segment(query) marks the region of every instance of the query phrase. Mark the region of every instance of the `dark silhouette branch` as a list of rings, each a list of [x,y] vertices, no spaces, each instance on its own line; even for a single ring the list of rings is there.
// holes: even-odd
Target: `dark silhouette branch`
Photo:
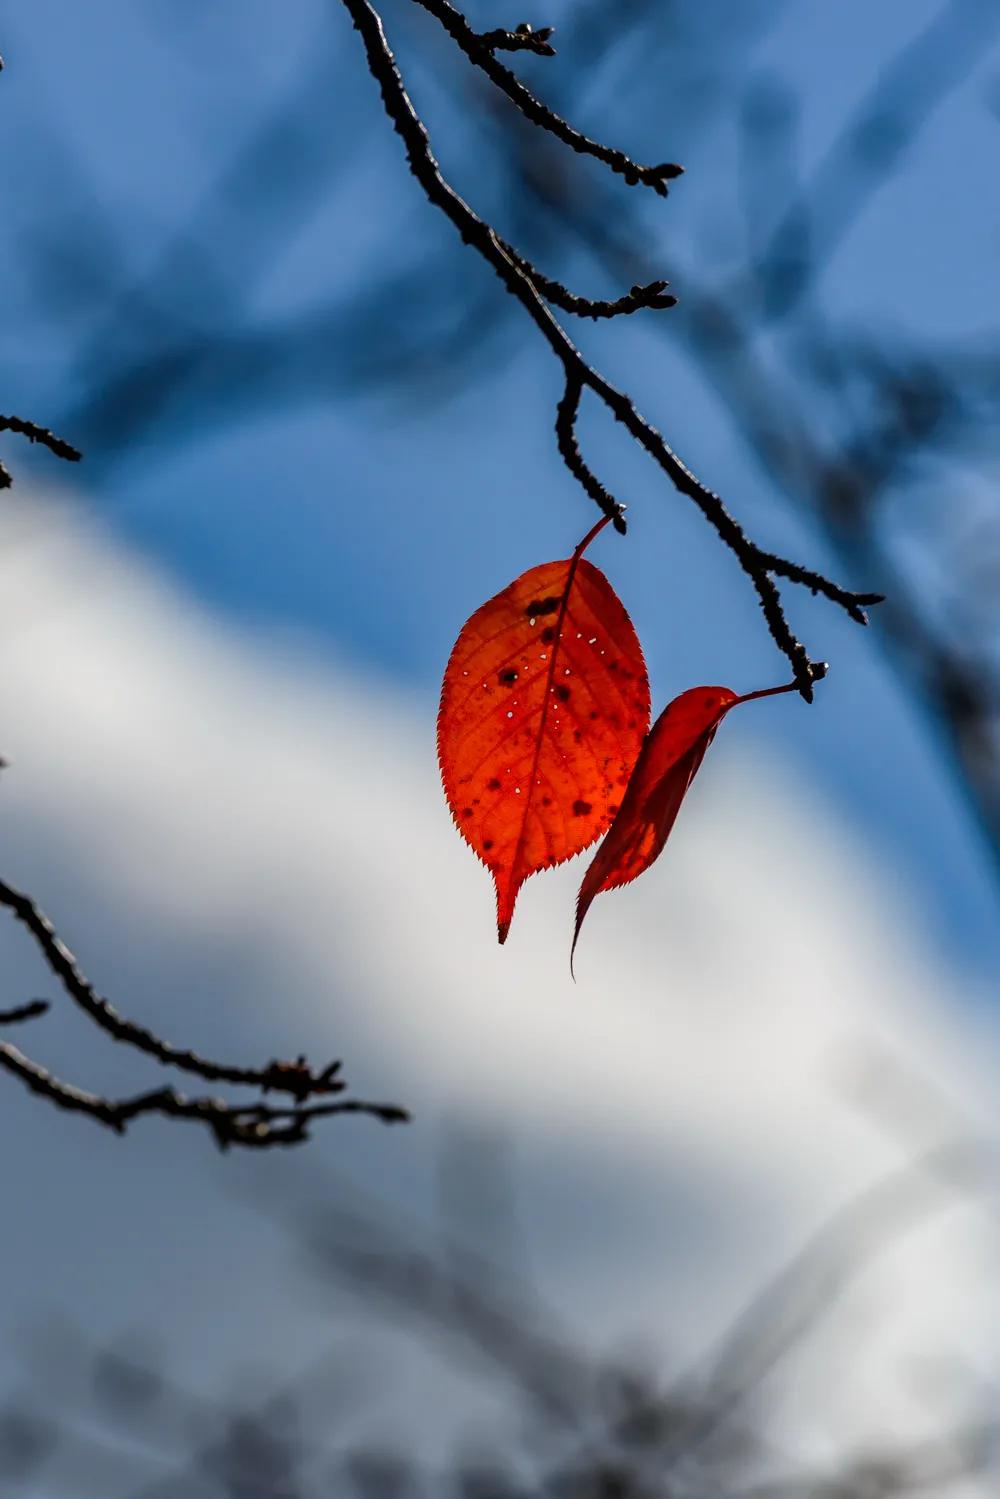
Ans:
[[[31,898],[0,879],[0,902],[30,933],[42,957],[70,999],[101,1029],[115,1040],[130,1045],[161,1063],[193,1074],[208,1082],[219,1082],[287,1093],[300,1101],[312,1096],[341,1092],[345,1086],[338,1076],[342,1063],[336,1060],[314,1074],[302,1056],[293,1062],[273,1060],[260,1069],[219,1064],[164,1041],[149,1030],[122,1016],[106,999],[99,995],[45,914]]]
[[[317,1119],[346,1114],[365,1114],[387,1124],[408,1121],[408,1112],[396,1106],[353,1099],[310,1105],[273,1106],[257,1101],[243,1105],[208,1097],[188,1098],[168,1086],[121,1100],[110,1100],[59,1080],[11,1044],[0,1041],[0,1067],[20,1080],[29,1090],[64,1110],[84,1114],[120,1134],[138,1117],[152,1115],[201,1123],[209,1130],[222,1150],[234,1146],[262,1148],[300,1144],[309,1138],[309,1126]]]
[[[664,292],[669,283],[665,280],[656,280],[644,285],[634,285],[627,294],[612,300],[597,300],[581,297],[571,292],[560,281],[544,275],[508,243],[501,240],[504,249],[543,297],[553,305],[574,315],[599,319],[609,319],[630,314],[643,309],[659,310],[668,309],[676,305],[677,298]]]
[[[444,179],[422,121],[410,100],[386,38],[381,18],[368,0],[342,0],[365,46],[369,68],[380,89],[386,112],[403,141],[411,170],[430,202],[450,219],[466,244],[471,245],[490,264],[507,289],[521,303],[563,367],[568,394],[557,429],[561,452],[571,471],[605,512],[615,514],[617,528],[622,531],[621,511],[583,463],[575,444],[566,440],[576,410],[572,392],[589,388],[650,456],[679,491],[694,502],[750,578],[773,640],[791,665],[801,696],[811,702],[813,683],[822,672],[789,627],[774,576],[778,574],[819,592],[819,576],[762,550],[748,536],[717,495],[698,480],[623,391],[618,390],[585,360],[550,310],[523,257],[509,248],[488,223],[481,219]],[[507,80],[517,83],[476,41],[463,17],[445,0],[417,0],[443,23],[465,53],[507,92]],[[862,618],[862,605],[880,602],[879,595],[853,593],[824,578],[821,591],[856,620]],[[536,122],[551,129],[550,121],[541,119]],[[498,68],[504,76],[499,82],[494,75]]]
[[[32,443],[40,443],[56,456],[64,460],[75,462],[80,460],[82,455],[78,450],[49,430],[15,415],[0,415],[0,432],[8,431],[25,437]],[[10,488],[13,482],[10,473],[0,461],[0,489]]]
[[[6,1010],[0,1010],[0,1025],[10,1025],[20,1023],[40,1017],[48,1012],[50,1005],[47,1001],[39,1000],[33,1000],[20,1006]]]
[[[575,430],[584,386],[578,379],[567,376],[566,388],[557,408],[556,429],[558,449],[568,470],[606,515],[611,517],[614,528],[621,534],[625,534],[626,526],[624,515],[625,507],[616,500],[588,467],[580,452]]]
[[[496,29],[486,33],[474,34],[480,46],[491,53],[500,50],[515,52],[529,51],[541,56],[554,56],[556,49],[551,45],[549,40],[555,28],[551,26],[541,28],[536,31],[527,23],[521,23],[512,31]]]
[[[415,0],[436,18],[473,64],[481,69],[495,86],[518,108],[531,123],[544,129],[578,153],[594,157],[622,176],[630,185],[643,184],[665,197],[668,191],[667,182],[682,174],[683,168],[673,162],[650,166],[638,164],[625,154],[591,139],[574,128],[542,102],[505,66],[496,59],[486,38],[497,36],[495,32],[482,36],[474,31],[461,13],[446,0]]]
[[[95,989],[46,916],[31,898],[0,880],[0,903],[28,930],[40,954],[68,997],[105,1033],[162,1063],[210,1081],[287,1094],[296,1101],[288,1106],[272,1106],[258,1099],[242,1105],[215,1098],[188,1098],[168,1086],[123,1100],[109,1100],[57,1079],[9,1043],[0,1043],[0,1065],[34,1092],[63,1109],[86,1114],[120,1133],[136,1118],[148,1114],[193,1120],[208,1127],[221,1147],[236,1145],[259,1148],[300,1143],[308,1138],[308,1126],[317,1119],[347,1114],[366,1114],[385,1123],[405,1122],[409,1116],[400,1106],[347,1098],[307,1105],[306,1099],[342,1094],[346,1088],[339,1060],[314,1073],[303,1056],[292,1062],[274,1060],[259,1069],[219,1063],[173,1045],[119,1014]],[[16,1023],[39,1017],[49,1008],[46,1001],[37,1000],[0,1014],[0,1024]]]

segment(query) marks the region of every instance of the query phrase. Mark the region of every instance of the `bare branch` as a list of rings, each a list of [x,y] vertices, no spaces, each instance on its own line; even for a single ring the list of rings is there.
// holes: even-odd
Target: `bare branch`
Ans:
[[[488,32],[485,38],[474,31],[461,13],[446,0],[415,0],[436,18],[473,64],[481,69],[498,89],[517,106],[530,122],[546,130],[576,152],[598,159],[624,178],[629,185],[644,184],[665,197],[668,191],[667,182],[683,174],[683,168],[673,162],[650,166],[638,164],[624,153],[593,140],[575,129],[545,105],[505,66],[496,59],[486,38],[498,35]]]
[[[840,605],[857,623],[868,625],[868,617],[862,606],[873,606],[884,602],[884,595],[876,593],[847,594],[819,573],[770,553],[760,553],[760,560],[772,573],[785,578],[789,581],[806,587],[814,596],[821,595]]]
[[[605,514],[612,518],[613,527],[621,534],[625,534],[626,526],[624,508],[595,476],[583,459],[579,449],[575,429],[583,387],[579,380],[567,376],[566,390],[557,407],[556,430],[558,448],[566,467]]]
[[[726,508],[721,498],[698,480],[657,431],[638,411],[632,400],[590,366],[551,313],[523,260],[475,213],[442,176],[424,126],[408,96],[377,12],[367,0],[343,0],[365,47],[369,68],[381,91],[385,110],[404,142],[410,168],[431,203],[452,221],[464,241],[478,251],[524,308],[564,368],[567,394],[557,429],[562,456],[575,477],[606,513],[615,513],[617,530],[624,529],[620,510],[583,463],[575,443],[568,443],[579,398],[571,393],[588,387],[651,457],[679,491],[695,503],[752,582],[773,640],[791,665],[801,696],[811,702],[813,684],[826,669],[812,660],[787,623],[774,575],[791,576],[819,590],[819,575],[761,551]],[[445,0],[418,0],[442,21],[474,62],[485,67],[482,49],[467,40],[468,24]],[[861,603],[874,601],[874,595],[859,595],[823,578],[822,592],[857,620],[861,614]]]
[[[309,1138],[309,1126],[315,1119],[347,1114],[366,1114],[386,1124],[406,1122],[410,1115],[398,1106],[353,1099],[303,1106],[273,1107],[258,1101],[242,1106],[213,1097],[188,1098],[168,1086],[115,1102],[61,1081],[7,1042],[0,1042],[0,1067],[19,1079],[31,1092],[42,1096],[62,1110],[84,1114],[120,1134],[138,1117],[149,1115],[190,1120],[207,1127],[222,1150],[234,1146],[262,1148],[300,1144]]]
[[[196,1075],[205,1080],[286,1093],[301,1101],[311,1096],[342,1092],[345,1086],[339,1075],[341,1061],[335,1061],[314,1074],[303,1056],[292,1062],[274,1060],[261,1068],[239,1067],[213,1062],[188,1049],[177,1048],[121,1014],[97,992],[47,917],[31,898],[0,879],[0,901],[29,932],[45,962],[71,1000],[116,1041],[124,1042],[162,1063]]]
[[[670,294],[664,294],[669,282],[665,280],[656,280],[644,285],[634,285],[628,293],[614,300],[597,300],[581,297],[571,292],[559,281],[544,275],[529,261],[505,241],[500,241],[504,249],[545,299],[562,310],[575,315],[595,319],[611,319],[645,309],[658,310],[669,309],[677,304],[677,298]]]
[[[16,416],[0,414],[0,432],[9,431],[25,437],[33,444],[37,443],[44,446],[57,457],[67,461],[75,462],[80,461],[82,454],[70,444],[49,430],[37,424]],[[9,488],[13,482],[5,466],[0,462],[0,489]]]
[[[40,1017],[48,1012],[50,1008],[49,1002],[36,999],[10,1010],[0,1010],[0,1025],[16,1024]]]

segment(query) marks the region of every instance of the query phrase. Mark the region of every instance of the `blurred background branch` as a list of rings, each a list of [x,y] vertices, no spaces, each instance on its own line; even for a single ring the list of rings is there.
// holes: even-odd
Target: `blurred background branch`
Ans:
[[[255,1206],[280,1226],[292,1252],[287,1272],[322,1319],[345,1292],[362,1312],[374,1350],[380,1323],[393,1334],[383,1353],[361,1356],[343,1334],[283,1383],[247,1394],[238,1376],[229,1395],[188,1388],[170,1370],[167,1356],[141,1328],[102,1347],[65,1320],[26,1339],[22,1384],[0,1409],[0,1478],[34,1492],[83,1498],[96,1482],[113,1499],[314,1499],[333,1494],[368,1499],[529,1499],[861,1499],[986,1494],[997,1479],[998,1423],[988,1398],[964,1420],[910,1439],[890,1437],[813,1466],[787,1454],[767,1426],[770,1384],[781,1367],[801,1361],[822,1322],[834,1320],[843,1290],[923,1222],[995,1180],[995,1152],[962,1138],[910,1161],[842,1208],[754,1297],[734,1324],[690,1370],[664,1379],[639,1353],[597,1353],[569,1331],[514,1264],[495,1257],[517,1217],[496,1145],[455,1133],[443,1160],[440,1220],[432,1226],[410,1221],[343,1179],[312,1175]],[[444,1374],[482,1406],[477,1418],[466,1417],[454,1449],[426,1457],[391,1428],[396,1388],[406,1388],[412,1365],[435,1386]],[[493,1203],[487,1219],[471,1214],[470,1175]],[[359,1413],[385,1411],[366,1436],[356,1434]]]

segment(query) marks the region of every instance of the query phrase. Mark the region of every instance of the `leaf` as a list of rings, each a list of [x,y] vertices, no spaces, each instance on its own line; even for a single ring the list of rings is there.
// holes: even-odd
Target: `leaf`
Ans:
[[[726,687],[706,686],[690,688],[667,705],[645,740],[619,810],[606,837],[585,874],[578,897],[575,928],[570,958],[571,970],[582,923],[597,893],[633,882],[658,858],[672,829],[686,793],[723,718],[736,704],[796,690],[796,682],[776,688],[765,689],[739,696]]]
[[[649,685],[641,648],[628,614],[605,576],[581,556],[585,548],[607,521],[595,525],[569,558],[532,567],[475,612],[463,627],[445,670],[438,721],[438,750],[443,786],[457,828],[492,873],[496,887],[499,942],[506,940],[519,888],[531,874],[569,859],[600,837],[612,823],[647,732],[650,716]]]

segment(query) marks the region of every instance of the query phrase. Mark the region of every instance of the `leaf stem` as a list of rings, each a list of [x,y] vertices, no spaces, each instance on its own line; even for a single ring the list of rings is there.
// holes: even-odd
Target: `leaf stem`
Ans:
[[[800,690],[798,681],[793,681],[781,686],[758,690],[737,697],[729,707],[750,701],[791,692],[796,692]]]
[[[609,515],[605,515],[589,530],[573,551],[570,561],[574,565],[570,574],[570,583],[575,570],[575,564],[581,557],[590,544],[596,537],[611,521],[613,517]]]

